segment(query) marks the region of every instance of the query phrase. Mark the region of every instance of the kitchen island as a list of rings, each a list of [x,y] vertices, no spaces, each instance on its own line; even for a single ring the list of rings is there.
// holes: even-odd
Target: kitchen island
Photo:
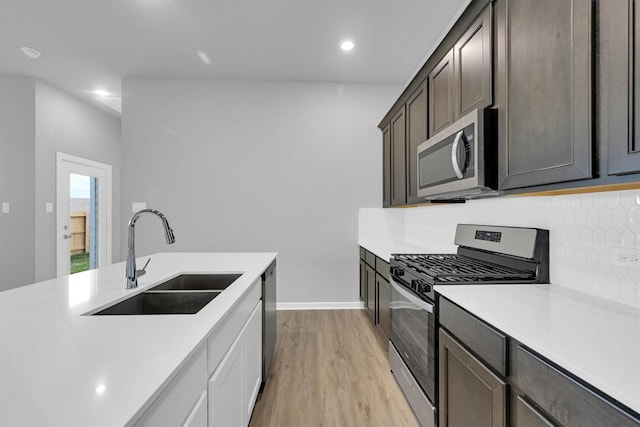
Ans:
[[[169,404],[167,391],[180,390],[183,373],[191,374],[195,365],[202,365],[206,376],[213,374],[218,364],[225,364],[225,350],[236,345],[233,341],[251,312],[258,309],[261,275],[276,257],[276,253],[161,253],[152,255],[146,275],[140,277],[137,289],[124,289],[124,262],[81,273],[0,292],[0,426],[122,426],[148,422],[159,408],[159,402]],[[182,273],[243,273],[237,280],[195,315],[87,316]],[[247,315],[238,326],[234,313],[243,310]],[[252,306],[243,303],[248,297],[257,298]],[[142,266],[146,258],[138,259]]]

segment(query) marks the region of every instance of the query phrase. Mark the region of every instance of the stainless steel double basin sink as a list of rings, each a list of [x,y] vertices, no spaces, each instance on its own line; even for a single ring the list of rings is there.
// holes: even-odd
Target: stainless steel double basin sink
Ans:
[[[239,278],[242,274],[182,274],[113,305],[93,314],[94,315],[151,315],[174,314],[195,314],[216,297],[224,290]]]

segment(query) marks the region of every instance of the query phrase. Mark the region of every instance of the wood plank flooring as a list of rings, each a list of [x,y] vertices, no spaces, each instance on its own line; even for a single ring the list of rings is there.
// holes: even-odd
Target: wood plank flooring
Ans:
[[[380,336],[362,310],[341,310],[329,311],[316,310],[312,311],[277,311],[278,337],[270,373],[263,393],[259,395],[249,427],[275,426],[280,427],[296,426],[377,427],[419,427],[415,418],[390,372],[387,355],[388,345]]]

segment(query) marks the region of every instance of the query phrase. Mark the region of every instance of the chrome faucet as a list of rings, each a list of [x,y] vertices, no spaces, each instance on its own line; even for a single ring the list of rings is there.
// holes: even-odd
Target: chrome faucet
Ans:
[[[139,217],[144,213],[152,213],[159,217],[162,222],[164,228],[166,243],[172,245],[175,241],[175,236],[165,216],[159,211],[152,209],[144,209],[134,213],[131,218],[128,224],[128,251],[126,263],[126,278],[125,289],[137,288],[137,280],[138,276],[144,274],[145,269],[141,270],[136,270],[135,243],[135,224]]]

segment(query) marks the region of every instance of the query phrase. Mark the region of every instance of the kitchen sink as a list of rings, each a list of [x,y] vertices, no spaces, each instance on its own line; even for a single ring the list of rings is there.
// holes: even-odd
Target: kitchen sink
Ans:
[[[91,315],[150,315],[173,314],[195,314],[200,310],[243,274],[221,273],[219,274],[182,274],[93,314]]]
[[[150,289],[153,290],[200,291],[217,290],[221,291],[225,289],[243,274],[224,274],[182,274]]]
[[[138,294],[93,314],[94,315],[143,315],[176,314],[195,314],[222,292],[220,291],[207,291],[199,292],[195,291],[185,292],[166,291],[162,292],[147,291]]]

